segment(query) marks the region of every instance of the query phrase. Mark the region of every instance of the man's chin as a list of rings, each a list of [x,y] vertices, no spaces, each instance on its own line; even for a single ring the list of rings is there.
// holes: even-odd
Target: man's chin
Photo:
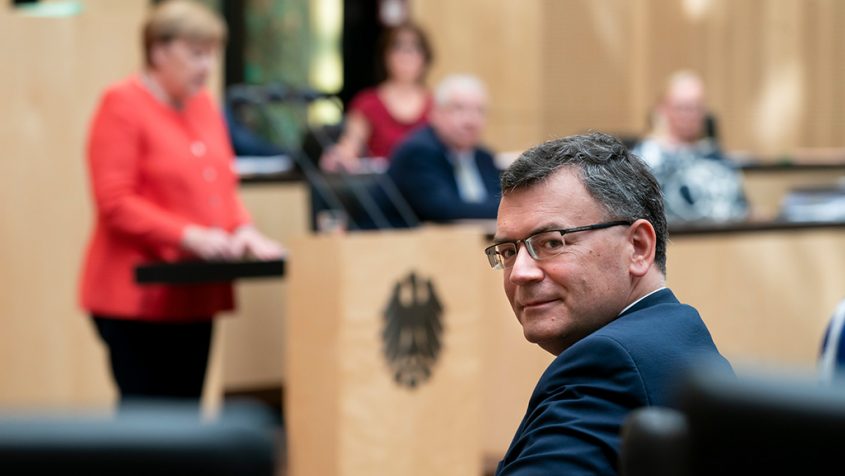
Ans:
[[[475,148],[475,147],[478,143],[478,139],[474,137],[470,137],[472,138],[464,138],[461,142],[461,146],[463,149],[467,149],[467,150]]]
[[[563,342],[563,338],[559,336],[547,336],[531,335],[524,333],[525,337],[527,341],[538,346],[547,352],[556,356],[560,354],[564,350],[566,346]]]
[[[525,339],[529,342],[533,344],[541,345],[545,342],[551,341],[555,340],[556,336],[555,334],[547,330],[537,329],[531,328],[533,327],[523,325],[523,332]]]

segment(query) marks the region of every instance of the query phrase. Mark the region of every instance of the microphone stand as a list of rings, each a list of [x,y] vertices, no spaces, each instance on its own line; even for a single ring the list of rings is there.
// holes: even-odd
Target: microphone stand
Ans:
[[[338,98],[334,95],[313,91],[299,91],[291,90],[279,84],[274,84],[266,86],[236,85],[230,87],[228,96],[230,100],[248,103],[256,107],[259,113],[263,115],[275,130],[276,126],[265,109],[272,102],[309,104],[320,99],[330,99],[340,109]],[[291,154],[293,159],[305,176],[306,180],[324,202],[331,208],[343,211],[347,216],[349,226],[353,229],[360,229],[360,227],[322,172],[306,156],[300,148]],[[378,229],[391,228],[391,224],[364,185],[351,174],[342,169],[336,175],[357,200],[368,218]],[[387,175],[379,173],[374,175],[377,184],[408,227],[419,225],[419,221],[408,203]],[[305,120],[306,127],[323,150],[335,145],[334,141],[320,128],[314,128]]]
[[[407,227],[415,227],[419,225],[420,221],[407,201],[390,178],[386,173],[374,173],[375,182],[382,190],[393,208],[397,211]],[[390,228],[391,226],[368,192],[362,189],[361,185],[354,180],[354,176],[341,168],[338,174],[348,187],[352,189],[359,201],[365,209],[369,206],[375,209],[371,212],[367,210],[371,219],[379,216],[385,223],[381,226],[378,221],[374,220],[378,228]],[[309,129],[323,150],[335,145],[334,141],[322,130],[312,128],[309,124]]]

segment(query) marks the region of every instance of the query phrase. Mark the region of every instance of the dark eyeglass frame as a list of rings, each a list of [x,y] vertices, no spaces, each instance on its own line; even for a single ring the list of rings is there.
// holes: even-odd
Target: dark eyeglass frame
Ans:
[[[514,259],[518,253],[520,242],[524,245],[530,256],[537,261],[560,254],[565,250],[566,246],[561,246],[559,251],[543,258],[540,257],[533,246],[533,239],[540,235],[557,232],[562,237],[567,234],[572,233],[586,231],[603,229],[618,226],[629,226],[633,224],[634,220],[617,220],[588,225],[563,229],[554,229],[541,231],[533,234],[523,239],[503,241],[487,247],[484,251],[488,259],[490,266],[494,269],[503,269],[513,266],[506,264],[497,248],[503,245],[514,245]]]

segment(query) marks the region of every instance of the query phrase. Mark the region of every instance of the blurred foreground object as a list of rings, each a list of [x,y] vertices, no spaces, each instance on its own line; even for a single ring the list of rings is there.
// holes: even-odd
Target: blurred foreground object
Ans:
[[[103,475],[139,475],[272,476],[275,470],[276,457],[271,417],[263,408],[245,404],[228,407],[213,421],[201,421],[195,405],[158,403],[154,404],[137,404],[123,406],[118,416],[87,414],[34,413],[15,415],[0,415],[0,474],[52,475],[56,474]]]
[[[623,429],[623,455],[621,461],[621,475],[735,475],[764,474],[768,475],[827,474],[840,463],[841,443],[845,438],[845,388],[819,386],[810,381],[792,377],[750,376],[736,378],[704,370],[694,372],[685,382],[678,400],[678,410],[663,408],[644,408],[632,413]]]

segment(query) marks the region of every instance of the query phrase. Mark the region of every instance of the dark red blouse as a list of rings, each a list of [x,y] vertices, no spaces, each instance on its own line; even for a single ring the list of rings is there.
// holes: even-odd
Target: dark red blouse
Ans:
[[[349,110],[361,113],[370,124],[371,133],[367,143],[367,150],[365,155],[372,157],[380,157],[387,158],[398,143],[412,130],[427,123],[432,106],[432,99],[430,95],[426,98],[426,103],[420,116],[411,122],[403,122],[396,119],[390,112],[380,97],[377,88],[370,88],[362,91],[355,96],[349,106]]]

